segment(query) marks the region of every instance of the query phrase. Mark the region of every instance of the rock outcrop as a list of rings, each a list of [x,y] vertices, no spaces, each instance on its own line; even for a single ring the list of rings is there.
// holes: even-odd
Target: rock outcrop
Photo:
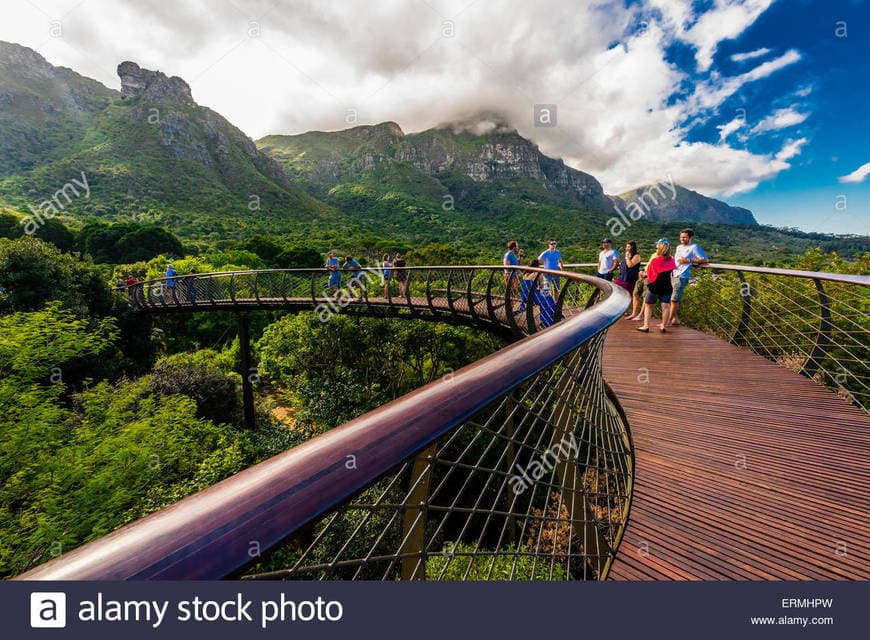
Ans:
[[[189,104],[194,103],[189,85],[182,79],[176,76],[170,77],[159,71],[154,71],[142,68],[134,62],[126,61],[118,65],[117,72],[121,81],[121,96],[124,101],[131,101],[147,96],[153,100],[164,102],[168,101]]]

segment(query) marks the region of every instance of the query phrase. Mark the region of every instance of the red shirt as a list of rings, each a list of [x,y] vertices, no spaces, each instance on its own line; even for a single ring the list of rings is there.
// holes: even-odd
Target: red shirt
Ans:
[[[650,283],[655,282],[659,274],[665,272],[672,271],[677,267],[675,260],[670,256],[655,256],[649,263],[646,268],[648,278]]]

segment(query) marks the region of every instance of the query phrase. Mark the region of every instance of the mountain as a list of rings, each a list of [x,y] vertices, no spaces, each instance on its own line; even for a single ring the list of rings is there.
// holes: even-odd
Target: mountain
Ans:
[[[744,208],[732,206],[724,202],[708,197],[679,185],[660,183],[652,185],[645,185],[616,196],[612,196],[615,206],[623,210],[635,203],[645,210],[645,219],[660,221],[685,221],[720,224],[758,225],[751,211]]]
[[[25,212],[37,208],[76,179],[88,183],[87,197],[68,189],[62,195],[63,214],[75,217],[93,215],[111,220],[127,217],[161,223],[184,235],[233,232],[245,227],[287,228],[335,218],[336,213],[291,182],[277,162],[258,151],[252,140],[216,112],[195,103],[188,85],[181,79],[141,68],[133,62],[122,62],[118,68],[122,88],[120,93],[66,69],[54,67],[35,51],[13,44],[0,44],[0,200]]]
[[[592,176],[567,166],[564,162],[544,155],[533,142],[523,137],[498,115],[479,114],[468,121],[449,123],[415,134],[405,134],[396,123],[390,122],[333,132],[314,131],[298,135],[271,135],[256,141],[259,148],[280,162],[288,174],[315,193],[324,197],[339,196],[346,190],[341,185],[354,184],[371,188],[382,194],[393,192],[425,199],[440,205],[448,199],[457,207],[476,212],[495,212],[513,203],[543,203],[590,211],[605,212],[610,204],[597,180]]]
[[[656,185],[648,185],[617,196],[607,196],[595,177],[570,167],[561,160],[545,156],[533,142],[523,137],[498,114],[481,112],[469,118],[412,134],[405,134],[394,121],[331,132],[314,131],[298,135],[269,135],[257,141],[258,148],[280,162],[289,176],[319,198],[356,211],[377,209],[385,197],[435,206],[447,202],[468,212],[497,214],[506,207],[521,205],[551,205],[600,216],[603,223],[616,209],[624,209],[634,201],[656,203],[645,211],[648,220],[751,225],[757,224],[751,212],[672,184],[673,197],[655,197]]]

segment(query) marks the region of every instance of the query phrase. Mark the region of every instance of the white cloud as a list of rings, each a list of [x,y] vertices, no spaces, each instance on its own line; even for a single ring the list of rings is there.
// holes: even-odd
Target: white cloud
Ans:
[[[784,54],[772,60],[765,62],[738,76],[723,77],[714,70],[708,80],[699,84],[693,97],[694,102],[693,109],[700,111],[717,107],[734,94],[746,84],[765,78],[782,69],[801,60],[801,54],[795,50],[789,50]]]
[[[687,123],[715,117],[721,104],[748,83],[758,81],[802,59],[794,49],[730,78],[721,75],[712,64],[719,44],[742,34],[770,4],[770,0],[717,0],[707,12],[697,13],[687,1],[647,0],[626,10],[624,0],[577,3],[561,0],[493,4],[468,0],[428,0],[424,2],[374,0],[364,3],[324,0],[313,3],[276,3],[272,0],[233,0],[228,2],[135,0],[120,3],[107,0],[38,0],[45,13],[63,17],[64,38],[47,38],[47,17],[28,3],[11,3],[0,22],[0,38],[35,47],[54,64],[67,66],[117,88],[116,65],[125,59],[184,78],[191,84],[195,100],[216,110],[254,138],[273,133],[291,133],[394,120],[410,133],[480,110],[501,111],[545,152],[597,177],[611,194],[670,175],[679,183],[705,193],[726,195],[745,191],[789,168],[790,155],[756,153],[727,146],[728,138],[739,128],[733,121],[719,127],[719,141],[687,143]],[[696,46],[701,75],[668,62],[665,51],[677,40]],[[534,127],[532,106],[541,103],[558,104],[558,127]],[[673,99],[688,81],[696,86],[691,95]],[[259,29],[259,37],[248,37],[253,22]],[[353,109],[358,121],[348,120]]]
[[[732,61],[741,62],[764,56],[771,52],[771,49],[767,48],[760,48],[750,52],[732,54],[730,57]]]
[[[697,47],[696,60],[699,71],[706,71],[711,67],[714,55],[722,41],[736,38],[760,16],[771,4],[773,0],[717,0],[712,10],[701,15],[694,24],[685,34],[683,39]]]
[[[741,117],[738,117],[724,125],[717,126],[717,128],[720,132],[720,142],[724,141],[733,133],[741,128],[745,123],[745,119]]]
[[[752,128],[751,133],[756,134],[768,131],[777,130],[797,125],[805,121],[810,114],[797,112],[792,107],[777,110],[760,121],[757,125]]]
[[[780,151],[775,156],[776,159],[782,161],[786,161],[798,155],[801,149],[809,140],[806,138],[801,138],[796,140],[786,143]]]
[[[870,162],[863,165],[851,173],[838,179],[840,183],[862,183],[870,173]]]

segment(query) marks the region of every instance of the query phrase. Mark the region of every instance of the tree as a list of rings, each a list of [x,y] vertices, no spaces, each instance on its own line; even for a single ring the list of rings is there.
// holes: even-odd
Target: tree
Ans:
[[[0,240],[0,285],[4,290],[5,305],[16,311],[32,311],[40,308],[50,300],[59,300],[79,315],[90,314],[103,317],[110,311],[112,303],[111,293],[105,281],[105,276],[91,262],[79,260],[68,254],[63,254],[55,247],[31,236],[25,236],[12,241]]]
[[[158,255],[167,255],[174,258],[181,257],[185,254],[181,243],[172,233],[161,227],[152,225],[141,227],[123,235],[117,242],[117,259],[111,262],[130,262],[147,261]]]

